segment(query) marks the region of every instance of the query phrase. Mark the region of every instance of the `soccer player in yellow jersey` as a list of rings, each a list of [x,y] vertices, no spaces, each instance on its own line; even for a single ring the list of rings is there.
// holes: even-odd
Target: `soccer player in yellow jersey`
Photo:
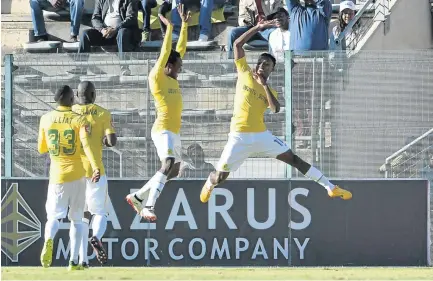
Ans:
[[[256,26],[250,29],[235,41],[234,55],[238,76],[234,101],[234,110],[229,137],[216,168],[216,172],[211,172],[201,192],[200,199],[204,203],[209,200],[213,188],[225,180],[231,171],[236,171],[240,166],[250,155],[259,153],[266,156],[278,159],[296,168],[307,177],[317,182],[326,188],[330,197],[340,197],[345,200],[353,198],[351,193],[333,184],[317,169],[304,161],[292,152],[284,142],[271,134],[266,128],[263,115],[268,107],[274,114],[279,111],[280,105],[277,99],[277,92],[267,84],[268,79],[276,64],[275,58],[267,53],[260,55],[255,68],[251,69],[247,63],[243,46],[247,42],[259,31],[276,25],[276,21],[262,21]]]
[[[38,143],[38,151],[42,154],[49,152],[51,160],[49,182],[46,204],[47,221],[45,227],[45,241],[41,256],[41,263],[43,267],[49,267],[52,262],[53,240],[59,228],[59,220],[65,218],[67,214],[71,222],[70,234],[71,248],[69,270],[76,270],[81,268],[78,263],[78,256],[82,233],[82,222],[85,200],[85,173],[81,157],[82,148],[88,158],[92,170],[91,178],[95,183],[99,180],[101,168],[90,147],[89,138],[91,128],[85,118],[71,110],[74,99],[74,94],[71,87],[64,85],[56,93],[54,99],[58,105],[56,109],[43,115],[40,120]]]
[[[141,189],[136,192],[126,196],[126,200],[134,209],[138,213],[147,220],[152,221],[156,220],[154,209],[156,201],[163,189],[166,182],[170,179],[178,175],[181,158],[181,142],[180,138],[181,116],[183,105],[181,92],[177,78],[182,66],[182,59],[186,51],[188,22],[191,16],[189,12],[184,11],[183,5],[179,5],[178,10],[182,20],[182,24],[179,41],[177,43],[176,50],[172,50],[172,38],[173,24],[160,14],[160,19],[167,27],[166,33],[159,57],[155,65],[149,74],[149,83],[152,94],[154,96],[157,115],[151,134],[152,139],[156,147],[158,155],[162,163],[161,168],[156,173]],[[144,209],[141,204],[145,204]]]
[[[86,171],[86,204],[83,222],[83,233],[79,255],[80,257],[80,263],[83,268],[88,268],[88,261],[87,252],[89,240],[89,223],[93,215],[92,226],[93,234],[90,240],[92,246],[98,260],[102,264],[107,263],[107,254],[101,242],[102,236],[104,235],[107,225],[107,211],[106,206],[108,195],[108,184],[102,159],[103,146],[112,147],[116,145],[117,139],[112,123],[110,112],[98,105],[94,104],[96,97],[95,88],[93,83],[89,81],[83,81],[78,85],[77,98],[78,104],[73,105],[72,110],[77,113],[84,116],[90,124],[92,131],[89,141],[96,160],[100,169],[100,178],[97,183],[91,182],[92,168],[86,155],[83,152],[81,155],[84,167]]]

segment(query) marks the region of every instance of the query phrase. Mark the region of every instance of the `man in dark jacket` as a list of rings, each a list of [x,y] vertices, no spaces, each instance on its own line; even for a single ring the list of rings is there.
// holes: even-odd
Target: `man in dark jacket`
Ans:
[[[305,0],[305,6],[300,5],[299,0],[286,0],[287,5],[290,16],[290,49],[296,52],[297,51],[322,50],[326,50],[329,48],[328,39],[329,39],[328,32],[329,25],[332,13],[332,5],[330,0]]]
[[[141,31],[138,26],[138,0],[96,0],[94,12],[92,18],[93,29],[91,29],[84,31],[80,38],[80,42],[79,53],[86,53],[91,51],[91,46],[104,46],[115,45],[117,44],[119,52],[119,57],[122,61],[124,58],[123,53],[133,51],[138,45],[141,40]],[[130,75],[130,72],[127,66],[122,66],[122,75]]]

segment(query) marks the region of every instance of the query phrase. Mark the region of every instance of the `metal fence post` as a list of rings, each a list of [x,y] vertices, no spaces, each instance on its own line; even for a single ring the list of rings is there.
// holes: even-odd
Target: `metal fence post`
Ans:
[[[152,164],[152,159],[150,159],[149,155],[151,155],[150,151],[151,147],[150,143],[151,137],[151,129],[149,125],[151,116],[151,102],[150,94],[151,96],[149,79],[147,79],[146,86],[146,93],[145,91],[146,99],[146,111],[145,132],[145,159],[147,159],[146,168],[146,177],[150,179],[152,175],[152,172],[154,168]],[[146,61],[146,68],[148,78],[151,70],[150,64],[150,60],[148,58]],[[148,265],[150,265],[150,261],[148,261]]]
[[[287,145],[292,149],[292,90],[292,51],[285,51],[285,87],[284,91],[285,95],[285,111],[286,129],[285,127],[286,137],[285,135]],[[292,177],[292,167],[287,164],[285,172],[286,173],[285,177],[291,179]]]
[[[13,98],[13,78],[12,74],[13,70],[13,55],[8,53],[5,57],[4,65],[5,69],[5,106],[4,110],[5,122],[4,134],[5,156],[5,177],[8,178],[12,177],[13,158],[12,145],[13,128],[12,126],[13,122],[12,118],[13,108],[12,110]]]

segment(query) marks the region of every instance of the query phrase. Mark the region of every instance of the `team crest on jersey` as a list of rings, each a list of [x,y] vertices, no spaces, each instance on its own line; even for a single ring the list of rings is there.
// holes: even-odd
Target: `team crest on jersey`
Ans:
[[[91,133],[91,125],[90,124],[86,124],[84,127],[86,132],[89,134]]]

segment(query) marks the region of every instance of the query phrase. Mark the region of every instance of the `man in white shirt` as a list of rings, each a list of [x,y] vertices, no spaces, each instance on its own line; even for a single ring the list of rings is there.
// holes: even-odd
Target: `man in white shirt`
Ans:
[[[277,61],[284,61],[284,52],[290,49],[290,42],[289,19],[289,15],[287,11],[282,7],[278,12],[276,17],[277,23],[277,28],[270,34],[269,39],[269,53],[275,57]]]

